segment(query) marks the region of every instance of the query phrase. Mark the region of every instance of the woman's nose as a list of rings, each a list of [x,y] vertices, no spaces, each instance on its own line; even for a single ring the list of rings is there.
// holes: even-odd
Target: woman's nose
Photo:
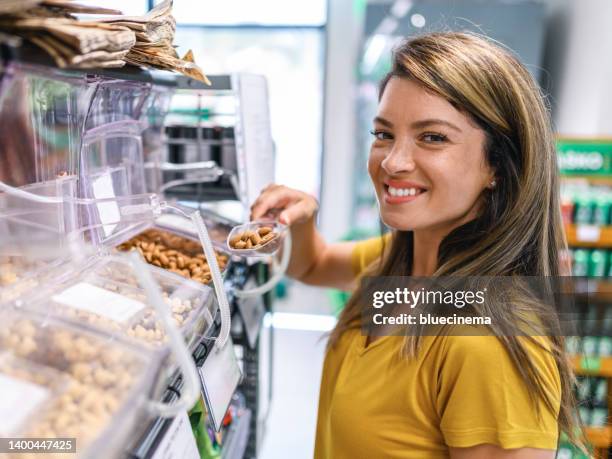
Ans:
[[[407,145],[400,145],[396,143],[388,155],[382,161],[381,166],[387,174],[394,175],[405,172],[412,172],[415,170],[416,166],[412,149]]]

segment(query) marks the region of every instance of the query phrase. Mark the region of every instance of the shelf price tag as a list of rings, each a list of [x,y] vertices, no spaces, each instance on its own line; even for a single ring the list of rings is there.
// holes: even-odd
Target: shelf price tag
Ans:
[[[595,373],[600,371],[601,367],[601,360],[599,357],[583,356],[580,361],[580,368],[585,371]]]
[[[156,449],[151,459],[199,459],[200,457],[192,430],[190,422],[186,412],[176,416],[166,432],[159,445]]]
[[[52,300],[57,303],[79,310],[85,311],[120,323],[124,323],[147,306],[143,303],[132,299],[89,283],[85,282],[80,282],[53,296]]]
[[[232,396],[242,376],[234,350],[233,342],[230,337],[223,348],[218,348],[216,343],[204,362],[203,366],[199,368],[200,375],[204,397],[208,410],[209,415],[217,432],[221,429],[223,418],[227,411],[231,401]]]
[[[242,298],[238,300],[238,309],[244,324],[249,344],[252,350],[254,349],[256,344],[258,335],[263,322],[263,318],[266,313],[262,297],[247,298]],[[251,282],[247,282],[244,288],[249,288],[250,283],[252,287],[256,286]]]
[[[583,242],[596,242],[600,240],[601,234],[601,227],[594,225],[578,225],[576,228],[576,237],[578,241]]]
[[[36,415],[37,410],[51,395],[49,390],[42,386],[23,380],[16,379],[2,374],[0,374],[0,389],[3,395],[0,401],[0,435],[5,436],[9,436],[17,431],[17,429],[22,424],[30,417]]]

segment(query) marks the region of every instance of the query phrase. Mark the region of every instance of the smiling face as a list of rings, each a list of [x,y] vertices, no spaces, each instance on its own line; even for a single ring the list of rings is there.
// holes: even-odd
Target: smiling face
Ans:
[[[405,78],[392,77],[384,90],[374,122],[374,137],[368,163],[368,170],[376,190],[381,217],[386,225],[398,230],[426,230],[448,232],[477,216],[483,192],[494,178],[493,172],[486,163],[484,148],[486,135],[467,115],[459,111],[444,99],[427,91],[417,84]]]

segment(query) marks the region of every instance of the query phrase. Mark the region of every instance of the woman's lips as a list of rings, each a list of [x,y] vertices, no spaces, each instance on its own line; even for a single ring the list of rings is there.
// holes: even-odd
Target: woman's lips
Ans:
[[[387,204],[399,204],[413,201],[428,190],[411,182],[386,181],[384,184],[384,199]]]

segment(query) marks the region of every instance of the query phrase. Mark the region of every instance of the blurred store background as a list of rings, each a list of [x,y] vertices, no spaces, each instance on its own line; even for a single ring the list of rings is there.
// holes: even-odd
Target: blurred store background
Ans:
[[[366,168],[370,138],[368,133],[377,104],[377,82],[390,66],[390,50],[400,38],[437,30],[469,30],[484,33],[514,50],[536,78],[550,102],[558,143],[563,179],[563,207],[575,275],[600,277],[603,285],[612,273],[612,26],[612,2],[608,0],[264,0],[226,0],[219,2],[174,0],[179,54],[191,48],[207,74],[246,72],[263,74],[268,80],[271,128],[275,149],[275,181],[316,195],[321,203],[320,226],[328,241],[377,235],[379,228],[376,205]],[[334,317],[345,299],[341,293],[309,288],[288,280],[277,289],[276,313],[270,319],[278,331],[275,337],[274,396],[260,458],[312,458],[319,381],[326,333],[334,324]],[[608,406],[612,373],[612,346],[608,340],[598,339],[582,343],[598,364],[589,366],[576,356],[577,371],[592,376],[581,380],[581,415],[589,428],[589,438],[602,459],[607,456],[612,440]],[[106,0],[103,5],[120,9],[129,14],[142,14],[152,6],[154,0]],[[564,459],[582,457],[567,447],[557,456]],[[591,314],[605,315],[609,309],[594,309]]]

